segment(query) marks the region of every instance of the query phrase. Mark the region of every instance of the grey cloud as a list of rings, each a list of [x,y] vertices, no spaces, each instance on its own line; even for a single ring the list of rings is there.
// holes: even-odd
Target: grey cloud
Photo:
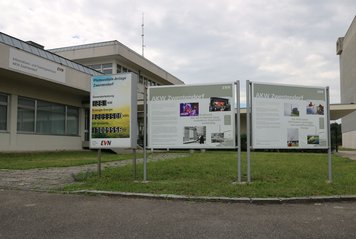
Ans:
[[[56,47],[110,40],[117,40],[140,53],[141,49],[141,16],[145,13],[145,27],[146,57],[189,84],[191,83],[244,81],[247,79],[255,81],[322,85],[331,87],[332,102],[338,102],[339,87],[338,58],[335,54],[335,43],[337,38],[344,35],[355,14],[356,2],[352,0],[318,0],[314,1],[304,0],[256,0],[252,1],[236,0],[194,0],[188,1],[178,0],[140,0],[100,1],[94,0],[62,1],[58,3],[39,0],[31,0],[31,10],[27,1],[18,0],[16,4],[1,2],[0,9],[10,9],[0,15],[0,30],[24,40],[34,40],[48,47]]]

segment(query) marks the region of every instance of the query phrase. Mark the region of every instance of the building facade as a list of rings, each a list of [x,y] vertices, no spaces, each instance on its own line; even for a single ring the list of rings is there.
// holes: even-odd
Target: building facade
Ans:
[[[138,96],[138,128],[139,138],[142,144],[144,122],[143,117],[143,101],[144,83],[148,86],[167,85],[180,85],[185,83],[163,69],[140,55],[126,46],[117,41],[109,41],[104,42],[66,47],[58,48],[48,50],[54,53],[66,58],[82,64],[105,74],[114,74],[132,72],[139,76],[138,89],[137,88]],[[85,115],[89,115],[89,105],[86,105]],[[88,130],[86,128],[85,130],[86,143],[88,139]]]
[[[119,73],[131,71],[141,76],[141,84],[138,91],[143,92],[143,81],[145,80],[151,85],[184,84],[183,82],[120,43],[116,41],[55,49],[50,51],[44,50],[44,47],[32,42],[26,42],[0,32],[0,151],[31,151],[54,150],[78,150],[88,146],[90,82],[91,76],[95,75]],[[137,110],[142,111],[142,100]],[[138,96],[143,97],[142,93]]]
[[[337,55],[339,55],[340,69],[340,82],[341,104],[356,104],[356,38],[356,18],[354,18],[349,28],[344,37],[340,37],[337,41]],[[349,114],[342,118],[342,137],[343,147],[356,149],[356,112],[352,112],[354,113]]]

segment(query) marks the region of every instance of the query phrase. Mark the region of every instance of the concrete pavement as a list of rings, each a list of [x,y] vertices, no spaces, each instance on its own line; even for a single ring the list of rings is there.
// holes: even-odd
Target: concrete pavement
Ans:
[[[343,150],[344,151],[340,151],[336,153],[338,155],[342,157],[344,157],[354,160],[356,160],[356,151],[349,151],[351,150],[347,151]]]
[[[254,204],[197,202],[138,199],[117,197],[54,194],[37,192],[0,190],[0,239],[32,238],[40,239],[45,238],[147,238],[193,238],[197,239],[202,238],[271,238],[275,239],[282,238],[356,238],[356,202],[301,204],[275,204],[258,205]]]

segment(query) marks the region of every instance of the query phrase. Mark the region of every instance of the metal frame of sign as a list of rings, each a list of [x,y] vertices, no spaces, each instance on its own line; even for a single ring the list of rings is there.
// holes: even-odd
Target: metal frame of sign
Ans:
[[[90,148],[94,149],[107,148],[136,148],[137,142],[137,76],[132,73],[125,73],[121,74],[111,75],[94,76],[91,78],[92,82],[91,86],[90,103]]]
[[[311,87],[292,85],[278,84],[256,83],[246,81],[246,87],[247,153],[247,182],[251,183],[251,166],[250,161],[251,155],[249,150],[254,149],[328,149],[328,181],[332,181],[330,126],[330,112],[329,91],[329,87]],[[260,91],[255,91],[257,87]]]
[[[158,86],[148,87],[148,99],[145,92],[144,100],[144,129],[148,128],[149,144],[147,146],[147,138],[144,136],[144,181],[147,181],[147,156],[146,149],[164,148],[165,149],[175,148],[198,149],[217,149],[232,148],[237,149],[237,181],[241,183],[241,169],[240,124],[240,86],[239,81],[232,83],[168,86]],[[160,144],[152,145],[152,124],[159,125],[168,129],[171,127],[176,128],[178,122],[181,131],[189,126],[198,128],[192,134],[192,142],[186,141],[186,145],[174,142],[169,145]],[[226,146],[222,145],[217,147],[219,140],[213,139],[213,135],[219,138],[224,143],[226,138],[221,138],[224,133],[215,133],[209,129],[209,120],[211,124],[215,124],[215,128],[221,130],[221,128],[232,128],[229,137],[232,141],[231,145]],[[198,140],[196,133],[204,135],[206,141],[207,130],[212,137],[208,139],[210,144]],[[185,132],[178,132],[174,137],[182,137],[184,143]],[[223,112],[228,102],[229,104],[229,113]],[[236,125],[235,122],[235,102],[237,108]],[[227,96],[221,92],[225,91],[231,91]],[[167,123],[166,119],[176,122],[174,125],[169,122]],[[166,135],[156,135],[156,137],[169,137]],[[188,111],[183,110],[185,106],[188,107]],[[155,108],[155,114],[152,113],[152,108]],[[162,114],[162,118],[158,118],[158,114]],[[157,95],[153,94],[152,91],[156,91]],[[203,126],[205,121],[208,126]],[[149,121],[149,127],[147,127],[147,121]],[[235,138],[237,134],[237,143]],[[156,117],[153,121],[152,117]],[[222,89],[216,90],[220,87]],[[161,140],[160,142],[166,143]],[[172,140],[178,140],[173,138]]]
[[[153,86],[148,88],[148,147],[153,149],[157,148],[170,149],[176,148],[197,149],[207,148],[212,149],[217,148],[221,149],[228,148],[236,148],[234,123],[235,121],[235,103],[236,99],[234,83],[220,84],[186,85],[162,86]]]

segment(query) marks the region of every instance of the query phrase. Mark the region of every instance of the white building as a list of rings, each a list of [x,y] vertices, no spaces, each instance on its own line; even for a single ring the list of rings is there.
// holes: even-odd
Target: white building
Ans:
[[[341,104],[348,104],[350,108],[356,108],[356,42],[356,18],[354,18],[349,28],[344,37],[340,37],[337,41],[337,54],[339,55],[340,67],[340,82]],[[356,112],[352,112],[354,113],[349,114],[342,118],[342,135],[343,147],[356,149]]]
[[[150,85],[176,85],[185,83],[153,63],[117,41],[112,41],[46,50],[42,46],[32,42],[25,42],[0,32],[0,151],[70,150],[78,150],[88,146],[90,81],[91,75],[114,74],[122,72],[133,72],[139,75],[138,98],[138,122],[139,130],[142,135],[143,121],[143,107],[142,96],[144,79]],[[335,120],[342,117],[343,139],[343,146],[349,148],[356,148],[356,111],[356,103],[356,70],[355,66],[356,56],[356,20],[354,19],[346,35],[338,40],[337,52],[340,57],[341,95],[341,104],[331,105],[331,119]],[[245,133],[245,110],[241,109],[241,132]]]
[[[185,84],[164,70],[120,43],[115,41],[54,49],[50,51],[44,50],[43,46],[30,42],[25,42],[0,32],[0,151],[66,150],[79,150],[88,145],[90,82],[91,75],[108,74],[129,71],[134,72],[141,76],[139,91],[142,92],[143,88],[142,82],[145,78],[152,85]],[[92,68],[85,66],[89,64]],[[143,110],[139,107],[139,112]]]

